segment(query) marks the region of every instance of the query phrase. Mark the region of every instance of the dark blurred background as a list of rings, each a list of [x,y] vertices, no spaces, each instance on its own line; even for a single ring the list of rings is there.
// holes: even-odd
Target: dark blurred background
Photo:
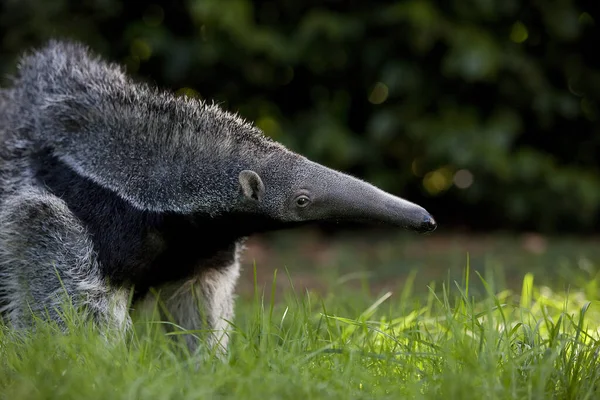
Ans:
[[[430,209],[444,229],[534,231],[546,233],[588,233],[599,229],[600,182],[598,156],[600,148],[600,70],[598,17],[590,2],[567,0],[518,1],[514,0],[393,1],[291,0],[267,1],[233,0],[203,0],[138,2],[111,0],[2,0],[0,19],[0,72],[3,76],[14,71],[16,59],[24,49],[42,44],[50,37],[66,37],[80,40],[111,59],[126,65],[130,74],[185,95],[213,100],[255,122],[266,134],[318,162],[357,175],[389,191],[408,198]]]
[[[534,272],[538,283],[584,287],[596,294],[600,264],[600,188],[600,56],[600,17],[589,3],[567,0],[438,0],[379,1],[305,0],[254,1],[246,0],[128,1],[110,0],[3,0],[0,4],[0,73],[4,76],[14,71],[18,54],[55,36],[80,40],[108,58],[123,64],[134,76],[184,95],[213,100],[253,121],[269,135],[294,150],[328,166],[348,172],[427,207],[437,219],[441,227],[429,237],[373,231],[295,231],[252,238],[246,255],[240,293],[252,293],[253,265],[257,266],[258,281],[269,287],[275,268],[287,268],[297,288],[327,289],[337,285],[361,287],[381,291],[411,282],[410,271],[418,271],[415,290],[427,291],[427,283],[448,279],[461,280],[467,263],[477,272],[491,271],[508,287],[519,288],[525,272]],[[278,278],[278,287],[285,287],[287,278]]]

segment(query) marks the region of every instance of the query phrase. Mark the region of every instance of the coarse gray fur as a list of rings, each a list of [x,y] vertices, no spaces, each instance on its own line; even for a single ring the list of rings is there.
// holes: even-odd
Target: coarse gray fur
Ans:
[[[130,79],[119,66],[104,61],[79,43],[54,41],[23,56],[11,86],[0,91],[0,314],[15,327],[31,326],[31,315],[45,313],[58,322],[61,293],[66,292],[75,304],[104,326],[122,329],[129,325],[128,293],[133,290],[134,306],[150,299],[151,288],[157,289],[175,323],[193,331],[207,326],[215,332],[207,338],[209,346],[228,347],[227,322],[233,320],[234,290],[240,271],[240,256],[245,238],[255,232],[285,228],[312,221],[340,221],[379,222],[419,231],[435,230],[435,222],[423,208],[382,191],[365,182],[313,162],[269,139],[251,124],[211,103],[173,95]],[[191,349],[196,349],[199,342],[191,335],[187,340]]]

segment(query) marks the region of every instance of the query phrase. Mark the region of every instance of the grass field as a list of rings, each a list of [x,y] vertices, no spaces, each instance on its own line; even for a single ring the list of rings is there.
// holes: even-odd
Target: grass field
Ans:
[[[186,355],[175,335],[167,335],[161,325],[141,318],[135,320],[134,335],[125,342],[107,342],[90,327],[74,322],[70,334],[60,334],[51,324],[41,324],[36,334],[20,338],[6,328],[0,329],[0,398],[7,399],[288,399],[332,398],[455,399],[599,399],[600,311],[596,244],[579,245],[571,240],[550,240],[543,251],[523,245],[520,239],[496,240],[491,248],[473,242],[471,259],[460,246],[429,251],[421,255],[408,253],[403,242],[377,242],[371,252],[385,254],[371,270],[371,278],[362,274],[370,266],[363,264],[366,250],[346,241],[330,243],[337,255],[319,264],[289,266],[289,271],[255,268],[247,264],[231,332],[232,341],[226,361],[202,360]],[[423,262],[437,266],[437,276],[424,285],[422,275],[430,279],[436,272],[416,268]],[[396,271],[402,279],[391,280],[393,259],[404,266]],[[484,264],[477,252],[491,254]],[[313,286],[306,277],[310,272],[313,281],[326,284]],[[462,258],[460,271],[453,263]],[[256,257],[262,250],[250,249]],[[278,244],[284,255],[285,243]]]

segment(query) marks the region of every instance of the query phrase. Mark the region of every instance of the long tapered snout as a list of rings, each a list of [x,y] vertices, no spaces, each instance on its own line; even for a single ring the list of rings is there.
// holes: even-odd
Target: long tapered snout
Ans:
[[[386,224],[420,232],[430,232],[436,229],[437,225],[434,219],[423,207],[406,200],[390,194],[368,183],[348,175],[329,170],[325,173],[321,172],[321,180],[326,175],[326,186],[318,198],[315,208],[318,213],[322,212],[327,219]]]

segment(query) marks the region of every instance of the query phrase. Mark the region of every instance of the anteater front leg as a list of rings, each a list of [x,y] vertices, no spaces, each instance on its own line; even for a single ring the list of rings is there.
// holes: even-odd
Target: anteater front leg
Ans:
[[[234,295],[236,284],[240,274],[240,263],[239,256],[241,244],[237,243],[233,248],[227,264],[219,266],[201,267],[198,274],[180,282],[168,284],[159,289],[160,299],[175,323],[180,327],[194,332],[185,335],[186,343],[191,352],[197,352],[201,343],[205,343],[210,351],[214,351],[215,355],[222,356],[226,353],[229,341],[228,329],[230,328],[229,322],[233,320],[234,314]]]
[[[129,325],[128,295],[125,290],[110,287],[101,273],[91,240],[85,228],[60,198],[38,190],[32,189],[5,199],[0,209],[0,313],[14,328],[32,327],[33,314],[43,317],[48,316],[64,327],[60,309],[68,297],[77,310],[85,310],[104,328],[121,332]]]

